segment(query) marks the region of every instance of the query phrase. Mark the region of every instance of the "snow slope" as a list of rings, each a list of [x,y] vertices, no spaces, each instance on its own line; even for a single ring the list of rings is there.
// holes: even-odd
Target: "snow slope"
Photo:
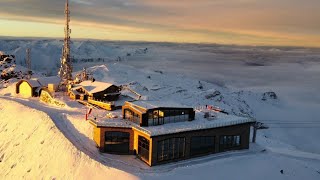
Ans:
[[[108,177],[112,179],[136,179],[135,176],[119,170],[105,166],[91,158],[76,148],[71,143],[56,126],[47,114],[11,101],[6,100],[1,98],[0,103],[0,159],[0,179],[96,179]]]

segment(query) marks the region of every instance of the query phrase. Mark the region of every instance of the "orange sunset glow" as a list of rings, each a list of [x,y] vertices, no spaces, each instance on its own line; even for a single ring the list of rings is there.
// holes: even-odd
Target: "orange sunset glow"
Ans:
[[[261,0],[188,0],[184,1],[172,0],[98,0],[87,1],[79,0],[74,0],[70,2],[72,9],[71,14],[72,38],[85,38],[107,40],[154,41],[210,43],[257,45],[282,45],[320,47],[320,11],[316,10],[320,7],[320,0],[271,0],[267,1]],[[64,0],[0,0],[0,25],[5,28],[0,28],[0,36],[21,37],[49,37],[62,38]]]

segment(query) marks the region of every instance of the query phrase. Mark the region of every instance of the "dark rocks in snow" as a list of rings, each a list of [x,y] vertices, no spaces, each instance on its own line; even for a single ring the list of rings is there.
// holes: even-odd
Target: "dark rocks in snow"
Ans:
[[[175,92],[178,93],[186,92],[188,90],[182,89]]]
[[[143,87],[143,91],[149,91],[147,87]]]
[[[163,71],[157,70],[153,71],[157,73],[163,74]]]
[[[122,59],[119,55],[116,60],[117,61],[119,62],[123,60]]]
[[[206,95],[205,98],[207,99],[211,99],[216,97],[222,94],[220,93],[222,92],[215,90],[217,91],[215,91],[212,93]]]
[[[199,86],[197,88],[202,90],[203,89],[203,85],[202,85],[201,81],[197,82],[199,83]]]
[[[0,164],[2,162],[4,158],[4,153],[0,158]]]
[[[278,98],[275,92],[270,92],[272,91],[263,93],[262,98],[261,100],[265,101],[269,99],[274,100],[278,99]]]
[[[17,164],[16,163],[12,165],[11,168],[12,170],[15,166],[16,167]]]
[[[151,76],[147,76],[148,79],[151,79]]]
[[[134,82],[130,82],[129,85],[136,85],[140,84],[136,81],[132,81]]]

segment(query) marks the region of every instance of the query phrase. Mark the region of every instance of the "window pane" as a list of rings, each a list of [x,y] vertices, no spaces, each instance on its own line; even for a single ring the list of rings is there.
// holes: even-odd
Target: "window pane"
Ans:
[[[215,141],[214,140],[215,137],[213,136],[196,136],[191,138],[191,147],[190,152],[191,150],[191,155],[203,154],[211,152],[214,152],[215,147],[214,144]]]
[[[184,157],[185,145],[185,138],[170,138],[172,139],[161,140],[163,141],[158,141],[158,161],[163,161],[175,159]]]
[[[235,135],[237,136],[221,136],[220,139],[220,151],[230,150],[237,147],[241,145],[241,136],[239,135]]]
[[[149,161],[149,142],[150,144],[149,140],[148,140],[145,138],[141,136],[138,136],[138,154],[139,156],[147,161]]]

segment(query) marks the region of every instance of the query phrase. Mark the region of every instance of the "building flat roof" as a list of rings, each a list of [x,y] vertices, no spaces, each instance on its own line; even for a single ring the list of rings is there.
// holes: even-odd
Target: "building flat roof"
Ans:
[[[162,107],[180,108],[193,108],[191,107],[187,107],[177,103],[168,101],[165,102],[161,101],[155,101],[149,100],[151,101],[142,100],[138,100],[140,101],[126,102],[133,105],[134,106],[138,106],[145,109],[152,109]]]
[[[248,123],[252,123],[256,121],[250,118],[234,116],[235,115],[228,115],[221,113],[216,113],[216,118],[209,120],[203,117],[204,113],[198,112],[197,111],[195,120],[191,121],[182,122],[174,123],[170,123],[157,126],[141,127],[139,125],[129,121],[120,119],[116,120],[106,119],[107,120],[95,121],[95,125],[102,127],[113,127],[128,128],[132,128],[142,132],[151,136],[159,136],[163,135],[179,133],[191,131],[210,129],[230,126],[243,124]]]

